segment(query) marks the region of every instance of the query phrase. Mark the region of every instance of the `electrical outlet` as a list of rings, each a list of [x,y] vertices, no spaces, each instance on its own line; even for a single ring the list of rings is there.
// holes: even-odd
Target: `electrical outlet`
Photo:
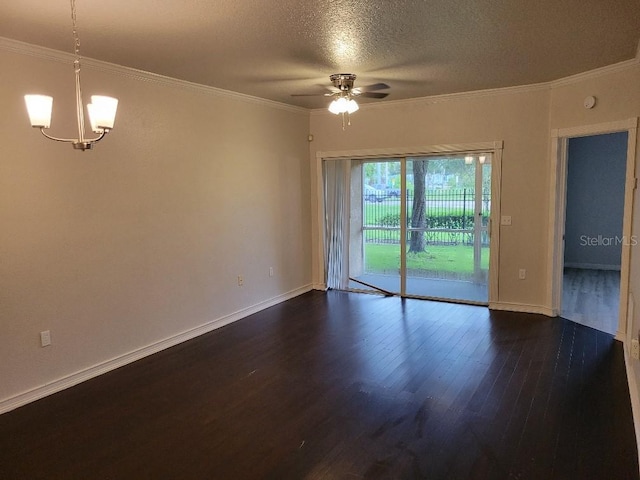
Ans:
[[[500,220],[501,225],[506,226],[511,226],[512,224],[512,217],[510,216],[505,215],[501,216],[501,222]]]
[[[631,344],[631,354],[632,358],[636,360],[640,358],[640,344],[638,340],[639,339],[632,339]]]
[[[237,280],[238,286],[243,286],[244,284],[244,279],[242,275],[238,275]]]
[[[524,269],[519,269],[519,279],[521,279],[521,280],[526,278],[526,270]]]
[[[273,267],[270,267],[269,270],[269,276],[272,277],[273,277],[274,273],[274,271]]]
[[[45,347],[51,345],[51,335],[49,330],[45,331],[40,332],[41,347]]]

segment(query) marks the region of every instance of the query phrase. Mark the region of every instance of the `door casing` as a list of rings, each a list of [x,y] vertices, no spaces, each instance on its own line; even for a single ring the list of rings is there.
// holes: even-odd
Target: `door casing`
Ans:
[[[316,152],[316,162],[317,176],[316,193],[319,199],[323,197],[322,162],[340,159],[352,159],[363,160],[368,159],[414,157],[443,154],[451,154],[463,152],[472,153],[492,153],[491,192],[492,205],[489,222],[490,242],[489,279],[489,306],[498,303],[499,295],[499,257],[500,229],[498,228],[500,215],[501,166],[502,162],[503,141],[462,144],[451,144],[435,145],[412,148],[395,148]],[[317,260],[322,269],[322,278],[325,278],[324,266],[324,227],[322,223],[325,216],[323,209],[323,202],[319,200],[317,204],[318,232],[318,256]],[[326,284],[320,287],[326,289]]]
[[[623,238],[631,239],[633,204],[633,194],[635,187],[635,164],[638,117],[626,120],[571,128],[555,129],[551,131],[551,166],[549,218],[548,260],[547,302],[552,317],[560,314],[562,295],[562,283],[564,260],[564,231],[565,225],[568,155],[568,140],[572,138],[628,131],[623,221]],[[624,241],[622,247],[620,286],[620,306],[616,339],[625,341],[630,333],[626,331],[628,307],[631,241]]]

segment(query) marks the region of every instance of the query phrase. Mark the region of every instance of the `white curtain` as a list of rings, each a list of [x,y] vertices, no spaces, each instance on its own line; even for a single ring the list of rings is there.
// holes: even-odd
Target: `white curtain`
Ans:
[[[325,261],[326,283],[328,288],[345,290],[348,286],[348,267],[349,217],[350,207],[349,202],[350,188],[350,160],[342,159],[338,160],[324,160],[323,165],[324,190],[325,232]]]

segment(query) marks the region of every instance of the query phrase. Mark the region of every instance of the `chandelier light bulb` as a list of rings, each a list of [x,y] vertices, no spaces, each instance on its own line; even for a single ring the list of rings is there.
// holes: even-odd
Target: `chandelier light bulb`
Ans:
[[[44,95],[30,94],[24,96],[25,100],[26,106],[32,127],[43,128],[49,128],[51,123],[53,97]]]
[[[118,102],[117,98],[95,95],[91,97],[92,103],[87,105],[92,131],[96,133],[100,133],[112,129],[114,125]]]

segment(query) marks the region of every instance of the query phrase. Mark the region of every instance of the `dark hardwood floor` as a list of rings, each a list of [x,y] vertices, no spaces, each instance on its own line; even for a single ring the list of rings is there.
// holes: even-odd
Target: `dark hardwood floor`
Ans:
[[[569,268],[565,268],[563,277],[562,316],[575,322],[615,335],[618,329],[618,320],[620,297],[620,271]]]
[[[605,333],[565,320],[527,314],[492,312],[480,307],[337,292],[310,292],[216,331],[0,416],[0,479],[44,479],[512,479],[638,479],[638,460],[621,344]]]

